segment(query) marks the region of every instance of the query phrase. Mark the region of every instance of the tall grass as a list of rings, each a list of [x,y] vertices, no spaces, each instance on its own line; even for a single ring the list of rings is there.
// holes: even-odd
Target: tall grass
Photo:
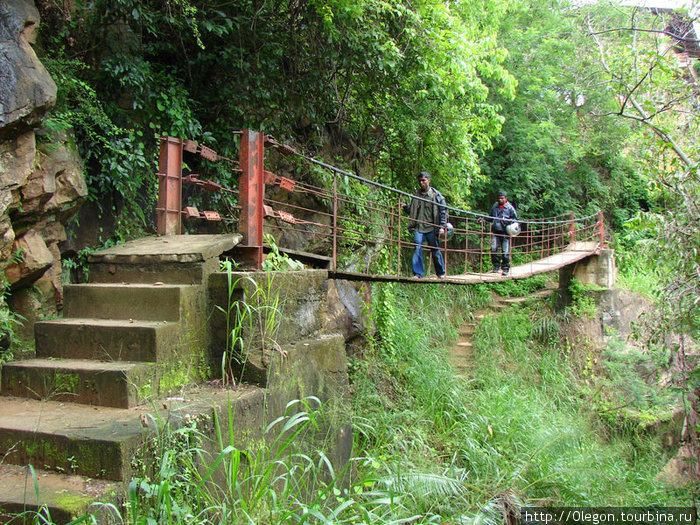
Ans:
[[[446,361],[445,350],[456,331],[450,320],[466,319],[472,303],[460,296],[460,288],[394,287],[390,311],[376,314],[392,320],[378,327],[395,333],[379,337],[394,342],[391,353],[381,346],[353,367],[354,399],[358,446],[365,455],[378,458],[386,470],[399,469],[403,475],[446,475],[450,471],[462,490],[455,490],[448,506],[435,501],[430,508],[424,503],[431,500],[430,484],[426,481],[423,492],[413,489],[414,498],[423,499],[422,507],[457,521],[472,521],[502,495],[516,495],[518,499],[558,505],[636,505],[689,503],[691,493],[667,487],[655,480],[668,458],[658,443],[637,432],[615,434],[593,409],[584,382],[570,362],[572,349],[554,344],[552,321],[540,321],[543,303],[528,310],[513,308],[506,313],[486,316],[474,337],[474,368],[469,379],[455,378]],[[375,290],[375,297],[383,297],[387,291]],[[386,308],[386,300],[374,307]]]

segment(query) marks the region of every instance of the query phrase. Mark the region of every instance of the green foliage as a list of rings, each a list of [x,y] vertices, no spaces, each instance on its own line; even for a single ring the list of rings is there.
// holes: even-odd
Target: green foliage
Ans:
[[[12,360],[14,357],[13,349],[19,341],[17,340],[16,329],[24,324],[25,318],[19,314],[11,310],[7,302],[9,294],[10,287],[3,270],[0,274],[0,365],[4,362]],[[20,263],[24,257],[23,251],[19,249],[9,257],[9,263]]]
[[[524,297],[544,288],[549,278],[544,274],[539,274],[526,279],[512,280],[497,283],[493,283],[489,285],[495,292],[502,296],[509,297]]]
[[[646,504],[650,501],[681,502],[688,495],[665,487],[654,479],[666,460],[658,447],[637,428],[624,437],[602,438],[597,411],[610,407],[593,404],[581,392],[583,379],[576,376],[567,350],[559,348],[559,321],[552,316],[541,318],[541,303],[529,309],[513,309],[502,315],[486,315],[473,338],[475,365],[468,380],[456,378],[446,362],[444,348],[455,337],[446,328],[444,307],[449,306],[457,321],[469,316],[470,304],[453,307],[460,292],[437,292],[426,286],[402,287],[392,285],[391,301],[387,302],[383,284],[374,286],[373,317],[379,332],[376,342],[392,341],[395,349],[389,353],[381,346],[353,363],[352,374],[358,446],[390,472],[396,470],[408,479],[424,480],[414,491],[412,512],[429,517],[431,512],[450,522],[484,517],[472,510],[490,507],[493,494],[514,494],[525,501],[546,499],[555,505],[585,505]],[[438,497],[439,490],[428,480],[435,475],[450,496]],[[377,316],[386,316],[389,307],[393,323],[376,323]],[[613,381],[624,384],[623,376],[633,374],[634,364]]]
[[[90,247],[86,247],[78,251],[74,256],[70,257],[62,258],[61,263],[63,272],[62,277],[63,284],[88,282],[89,274],[88,256],[96,250]]]
[[[153,133],[174,135],[211,144],[224,156],[236,157],[231,130],[249,126],[282,137],[294,136],[313,149],[329,139],[348,151],[346,159],[361,158],[364,165],[372,165],[376,179],[411,188],[417,168],[434,171],[439,187],[453,195],[452,202],[462,202],[470,175],[477,170],[477,155],[489,147],[503,120],[487,94],[498,91],[505,99],[513,95],[514,81],[502,65],[506,55],[496,39],[497,24],[505,9],[504,3],[481,2],[479,6],[456,4],[449,7],[433,0],[392,3],[370,0],[354,5],[342,0],[328,0],[290,5],[280,1],[213,4],[197,0],[185,2],[77,1],[70,12],[53,0],[41,5],[43,22],[39,45],[59,86],[59,99],[53,125],[75,125],[79,148],[86,157],[92,197],[107,189],[129,197],[153,196]],[[201,174],[215,173],[221,183],[235,182],[231,173],[219,172],[208,163],[194,159],[191,168]]]
[[[282,353],[276,339],[280,324],[280,314],[283,303],[279,293],[273,286],[274,273],[267,273],[263,282],[258,282],[248,274],[235,274],[229,260],[221,264],[227,276],[227,293],[226,306],[216,305],[217,309],[224,314],[226,321],[226,348],[222,356],[221,375],[223,382],[235,384],[242,380],[250,352],[257,348],[264,353],[273,351]],[[240,371],[240,378],[234,378],[234,370],[237,366]]]
[[[270,234],[265,234],[264,236],[266,244],[270,247],[271,251],[266,257],[262,264],[262,269],[265,271],[283,271],[304,270],[304,264],[290,257],[286,254],[280,252],[274,237]]]
[[[617,99],[596,81],[597,49],[577,9],[570,9],[567,3],[545,0],[525,0],[509,4],[508,16],[503,17],[499,37],[509,53],[504,65],[519,83],[513,100],[503,100],[497,96],[492,97],[501,107],[506,122],[491,151],[482,158],[483,177],[473,185],[471,203],[484,210],[494,201],[497,189],[506,189],[523,217],[549,217],[573,211],[588,214],[603,209],[610,226],[617,228],[640,209],[649,207],[646,177],[640,174],[624,149],[630,133],[628,124],[600,117],[615,110]]]
[[[571,279],[568,289],[571,296],[570,313],[575,317],[593,318],[597,312],[597,307],[595,298],[589,295],[588,291],[593,289],[593,287],[584,285],[578,279]]]
[[[123,129],[115,124],[113,117],[109,116],[100,95],[88,81],[81,78],[86,75],[87,66],[79,61],[59,58],[45,58],[44,63],[59,87],[56,108],[45,121],[46,127],[54,136],[67,130],[73,130],[79,151],[86,168],[85,176],[88,187],[88,198],[104,206],[106,197],[113,196],[126,206],[126,215],[135,217],[141,227],[145,226],[148,219],[144,211],[155,202],[156,183],[153,174],[154,167],[150,158],[155,146],[153,139],[145,139],[143,132],[137,129]]]
[[[17,340],[15,334],[17,327],[22,325],[23,319],[20,315],[12,311],[7,304],[5,291],[0,296],[0,364],[13,359],[14,355],[11,345]]]
[[[214,422],[216,437],[212,440],[201,433],[193,421],[190,426],[174,429],[166,422],[158,419],[160,454],[153,476],[136,478],[130,482],[128,508],[130,523],[138,524],[159,523],[237,523],[247,520],[254,522],[282,523],[301,508],[314,514],[330,513],[339,517],[356,503],[348,504],[336,487],[336,474],[326,456],[321,451],[307,452],[304,448],[326,428],[325,414],[317,398],[290,401],[284,414],[265,427],[264,439],[243,449],[234,440],[235,420],[230,402],[226,420]]]

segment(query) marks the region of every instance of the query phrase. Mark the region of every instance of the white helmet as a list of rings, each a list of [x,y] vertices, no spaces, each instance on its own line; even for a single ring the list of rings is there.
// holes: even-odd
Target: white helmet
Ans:
[[[517,236],[521,231],[520,223],[516,222],[511,222],[513,223],[508,224],[505,229],[507,234],[512,237],[513,237]]]
[[[454,228],[452,224],[448,222],[447,222],[444,228],[441,229],[441,234],[440,232],[439,236],[442,237],[446,235],[447,240],[451,239],[454,235]]]

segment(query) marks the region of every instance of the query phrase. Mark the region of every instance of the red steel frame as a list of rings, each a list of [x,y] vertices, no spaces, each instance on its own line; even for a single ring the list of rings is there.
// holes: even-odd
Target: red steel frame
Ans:
[[[264,180],[264,157],[265,135],[259,132],[246,129],[241,131],[239,165],[242,172],[239,181],[239,203],[241,207],[239,230],[243,237],[243,244],[237,249],[244,260],[259,269],[262,267],[263,256]],[[160,137],[159,172],[158,170],[159,183],[157,213],[157,235],[177,235],[182,233],[182,177],[183,139],[171,137]]]
[[[262,133],[246,129],[241,132],[239,155],[239,165],[242,172],[239,183],[239,202],[241,209],[239,224],[239,230],[243,237],[244,246],[240,250],[241,255],[250,263],[255,265],[259,270],[262,266],[263,256],[263,228],[264,206],[263,202],[265,189],[264,180],[264,152],[265,138]]]
[[[160,137],[159,169],[158,173],[159,181],[157,213],[157,231],[159,235],[174,235],[181,234],[182,186],[182,166],[183,140],[171,137]]]

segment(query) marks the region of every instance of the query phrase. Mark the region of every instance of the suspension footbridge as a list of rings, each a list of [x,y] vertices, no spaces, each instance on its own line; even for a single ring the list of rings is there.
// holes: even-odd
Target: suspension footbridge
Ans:
[[[522,232],[511,240],[512,267],[509,275],[489,273],[491,233],[484,214],[446,206],[454,232],[454,236],[439,238],[446,268],[446,279],[438,279],[430,268],[425,279],[415,280],[411,268],[411,256],[416,246],[407,234],[408,218],[402,211],[403,206],[416,196],[325,163],[257,131],[242,130],[235,133],[240,139],[238,159],[230,159],[192,140],[169,137],[160,137],[158,220],[158,235],[182,235],[186,221],[219,222],[242,235],[243,242],[235,248],[235,257],[249,268],[260,269],[270,247],[265,245],[263,232],[273,233],[279,249],[309,265],[328,269],[330,277],[350,280],[466,284],[526,278],[536,274],[554,271],[600,252],[605,243],[605,228],[602,212],[576,218],[573,213],[536,220],[520,219]],[[183,174],[184,155],[198,155],[213,163],[224,163],[238,179],[238,187],[228,187],[215,180],[205,179],[196,174]],[[314,185],[266,170],[264,166],[265,152],[269,148],[315,174],[314,178],[323,181],[323,185]],[[186,185],[204,191],[221,193],[224,211],[201,211],[195,206],[182,202]],[[288,240],[304,247],[304,251],[286,249]],[[424,255],[430,264],[430,247],[424,246]]]

